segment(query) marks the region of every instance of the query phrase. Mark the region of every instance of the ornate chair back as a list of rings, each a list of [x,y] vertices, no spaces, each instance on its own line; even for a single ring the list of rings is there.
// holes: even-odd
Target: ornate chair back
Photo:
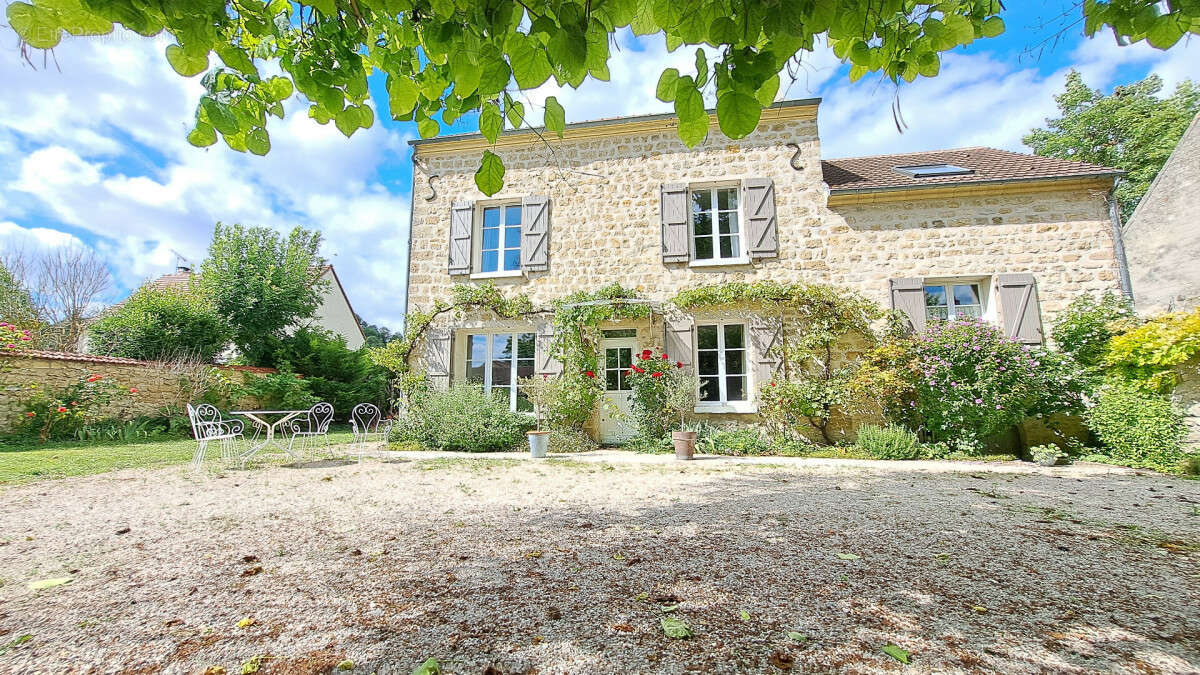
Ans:
[[[382,415],[378,407],[369,403],[360,403],[353,408],[351,414],[351,423],[356,433],[361,433],[365,434],[376,433],[379,431]]]
[[[220,414],[216,407],[210,404],[203,404],[194,407],[189,403],[187,409],[193,433],[195,439],[200,440],[212,436],[219,427],[218,423],[222,421]]]
[[[334,407],[329,402],[320,402],[312,407],[308,412],[309,431],[318,434],[324,434],[328,432],[329,427],[334,415]]]

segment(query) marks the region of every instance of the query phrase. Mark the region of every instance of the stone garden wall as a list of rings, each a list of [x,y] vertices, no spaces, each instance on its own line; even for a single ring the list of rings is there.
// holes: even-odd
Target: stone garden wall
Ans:
[[[104,413],[123,418],[141,415],[161,415],[167,410],[180,411],[191,397],[186,370],[166,364],[121,358],[58,352],[33,352],[22,355],[0,354],[0,431],[10,429],[18,418],[23,403],[32,393],[31,384],[48,391],[63,389],[95,373],[114,380],[124,388],[136,388],[137,392],[114,403],[113,409]],[[265,368],[218,366],[220,375],[240,384],[245,372],[268,373],[274,370]]]

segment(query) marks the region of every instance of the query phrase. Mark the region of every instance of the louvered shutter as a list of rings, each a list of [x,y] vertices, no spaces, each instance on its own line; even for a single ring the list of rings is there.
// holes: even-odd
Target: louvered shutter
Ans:
[[[448,271],[449,275],[460,275],[469,274],[471,270],[471,264],[473,220],[474,207],[472,202],[453,202],[451,209],[451,218]]]
[[[922,278],[898,278],[890,280],[891,306],[893,310],[898,310],[908,318],[909,326],[914,333],[924,332],[926,325],[926,315],[924,289],[924,283]]]
[[[425,366],[426,372],[434,389],[439,390],[445,390],[449,388],[451,369],[451,353],[452,333],[447,330],[435,330],[428,330],[426,335]]]
[[[746,179],[742,185],[743,212],[746,220],[745,227],[747,238],[747,249],[750,257],[755,259],[774,257],[778,256],[778,236],[774,186],[772,180],[767,178]]]
[[[555,358],[552,350],[554,335],[553,326],[549,324],[542,324],[537,327],[536,342],[536,373],[541,375],[556,376],[562,372],[563,367],[561,362]]]
[[[774,379],[782,362],[782,355],[778,352],[782,347],[782,321],[777,317],[766,317],[754,316],[750,318],[749,329],[749,335],[752,352],[751,356],[754,364],[754,374],[756,386],[761,387]]]
[[[1035,280],[1033,274],[1020,273],[997,275],[997,284],[999,289],[1000,305],[1005,333],[1021,343],[1033,345],[1042,344],[1044,340]]]
[[[521,267],[523,271],[546,271],[549,266],[550,224],[550,201],[548,197],[539,195],[533,195],[523,198],[522,210]]]
[[[662,185],[660,211],[662,234],[662,258],[664,263],[687,262],[690,257],[690,248],[688,238],[688,188],[686,184],[673,183]]]
[[[672,363],[681,362],[685,371],[691,373],[693,369],[694,337],[693,328],[693,320],[689,317],[668,319],[665,323],[664,345],[667,354]]]

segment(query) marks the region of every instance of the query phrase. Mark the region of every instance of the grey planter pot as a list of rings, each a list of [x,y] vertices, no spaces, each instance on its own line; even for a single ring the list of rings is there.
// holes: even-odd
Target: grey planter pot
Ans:
[[[530,456],[533,458],[544,458],[547,456],[548,444],[550,432],[546,431],[529,431],[527,433],[530,449]]]

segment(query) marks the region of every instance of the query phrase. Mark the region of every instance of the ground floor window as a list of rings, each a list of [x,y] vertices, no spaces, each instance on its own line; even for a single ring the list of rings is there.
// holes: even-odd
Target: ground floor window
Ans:
[[[984,297],[981,291],[981,284],[977,282],[948,283],[936,282],[926,282],[924,289],[927,320],[937,320],[978,319],[984,316]]]
[[[468,381],[481,386],[484,391],[506,397],[513,411],[533,411],[532,405],[517,386],[517,378],[532,376],[535,371],[535,351],[536,337],[534,333],[497,333],[493,334],[467,334],[467,367],[466,376]]]
[[[703,402],[731,402],[747,400],[747,365],[745,339],[745,326],[739,323],[698,325],[696,330],[697,344],[697,372],[700,382],[699,400]]]

